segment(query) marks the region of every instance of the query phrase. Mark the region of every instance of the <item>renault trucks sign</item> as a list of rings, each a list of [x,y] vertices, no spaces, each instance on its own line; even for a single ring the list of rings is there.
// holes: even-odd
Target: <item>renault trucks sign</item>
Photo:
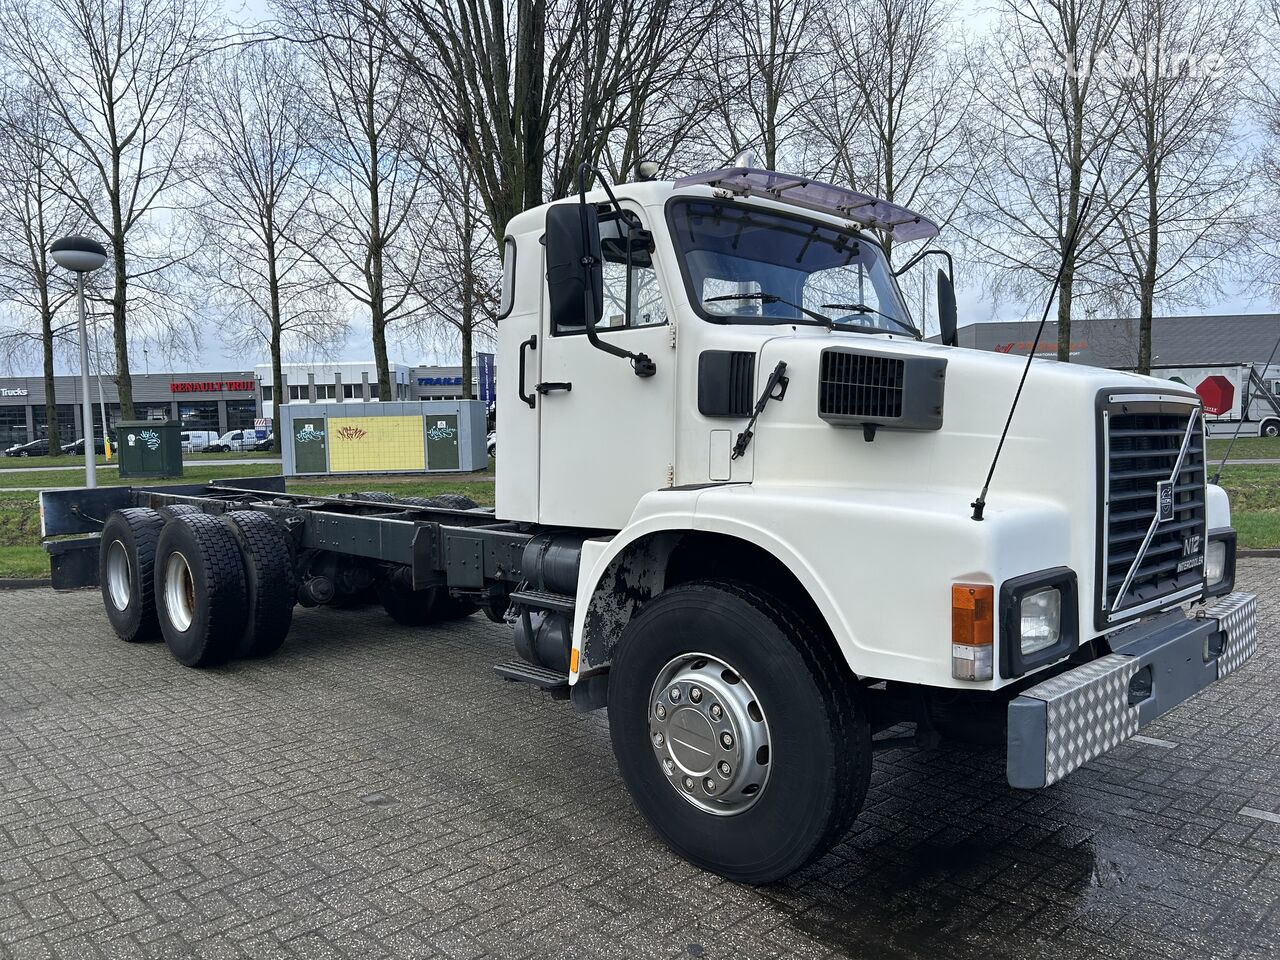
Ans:
[[[1242,416],[1242,407],[1248,376],[1248,366],[1234,365],[1154,369],[1151,376],[1167,379],[1194,390],[1203,402],[1206,418],[1212,420],[1239,420]]]

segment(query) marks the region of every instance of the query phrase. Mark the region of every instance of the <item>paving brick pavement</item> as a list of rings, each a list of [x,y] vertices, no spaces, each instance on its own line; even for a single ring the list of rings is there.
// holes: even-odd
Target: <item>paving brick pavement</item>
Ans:
[[[704,958],[1276,957],[1280,935],[1280,559],[1241,561],[1240,586],[1261,593],[1262,647],[1249,666],[1046,792],[1019,793],[1004,785],[1001,755],[952,749],[879,754],[866,809],[848,838],[819,863],[779,885],[752,890],[699,871],[670,854],[633,811],[612,763],[604,713],[582,716],[528,688],[503,685],[489,665],[510,655],[506,631],[479,618],[426,632],[394,626],[378,611],[299,611],[291,640],[274,659],[200,671],[180,667],[161,646],[129,646],[111,636],[96,593],[0,593],[0,957],[297,957]]]

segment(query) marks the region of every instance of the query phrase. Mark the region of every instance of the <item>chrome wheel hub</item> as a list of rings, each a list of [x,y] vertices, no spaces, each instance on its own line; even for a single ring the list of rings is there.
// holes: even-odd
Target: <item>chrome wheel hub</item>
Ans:
[[[131,582],[127,550],[121,541],[115,539],[108,548],[107,565],[107,584],[109,597],[114,607],[122,612],[128,607],[131,596]]]
[[[195,588],[190,568],[184,556],[180,552],[171,553],[166,562],[164,595],[166,608],[171,622],[181,633],[189,629],[194,618],[195,598]]]
[[[718,815],[741,813],[759,800],[767,783],[771,763],[768,721],[752,688],[731,664],[707,654],[690,653],[671,660],[658,672],[649,700],[649,734],[655,757],[670,785],[688,801],[706,812]]]

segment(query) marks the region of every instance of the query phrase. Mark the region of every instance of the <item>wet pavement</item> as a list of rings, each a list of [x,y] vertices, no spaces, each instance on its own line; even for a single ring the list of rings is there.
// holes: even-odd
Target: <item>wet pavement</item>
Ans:
[[[699,871],[669,853],[632,809],[612,762],[605,714],[578,715],[534,690],[499,682],[489,666],[510,656],[507,630],[478,618],[424,631],[395,626],[377,609],[299,612],[291,639],[273,659],[200,672],[179,667],[161,646],[129,646],[112,637],[95,592],[24,591],[0,593],[0,957],[866,957],[871,958],[1276,957],[1280,925],[1280,559],[1241,560],[1238,586],[1260,593],[1260,652],[1243,669],[1049,790],[1024,794],[1005,785],[1001,754],[953,748],[879,753],[866,808],[848,837],[827,857],[781,884],[750,889]]]

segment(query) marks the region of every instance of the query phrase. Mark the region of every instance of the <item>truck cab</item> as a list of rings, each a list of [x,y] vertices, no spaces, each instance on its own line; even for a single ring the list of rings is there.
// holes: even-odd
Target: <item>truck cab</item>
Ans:
[[[770,171],[730,168],[671,182],[642,182],[586,192],[516,216],[506,232],[503,317],[499,320],[498,401],[505,445],[497,479],[497,516],[567,533],[577,552],[565,604],[541,612],[568,649],[569,678],[581,703],[608,703],[618,756],[633,796],[669,840],[675,801],[715,815],[742,814],[765,768],[738,777],[742,751],[733,751],[731,782],[716,772],[715,722],[689,701],[721,673],[752,683],[749,651],[732,634],[767,633],[753,615],[785,636],[811,689],[798,681],[772,711],[822,699],[813,689],[837,684],[851,691],[849,728],[825,721],[849,754],[870,757],[870,728],[914,715],[925,732],[943,712],[994,712],[1007,733],[1011,784],[1045,787],[1152,718],[1252,649],[1252,626],[1223,630],[1220,623],[1252,623],[1252,598],[1231,593],[1235,545],[1226,493],[1206,481],[1203,406],[1194,391],[1155,379],[1038,359],[1028,361],[924,340],[898,285],[884,242],[928,241],[938,230],[926,217],[851,191]],[[1088,745],[1060,757],[1061,718],[1105,689],[1116,691],[1107,716],[1081,735]],[[1194,646],[1198,679],[1145,685]],[[1026,377],[984,504],[974,509],[1024,371]],[[671,842],[696,862],[713,862],[709,849],[691,833]],[[845,770],[843,788],[859,796],[864,773]],[[726,713],[735,690],[722,684],[715,700]],[[670,643],[696,621],[683,653]],[[671,655],[660,663],[642,649],[647,643]],[[733,721],[745,730],[757,727],[748,711]],[[949,277],[940,275],[941,303],[948,303]],[[647,750],[649,769],[628,775]]]

